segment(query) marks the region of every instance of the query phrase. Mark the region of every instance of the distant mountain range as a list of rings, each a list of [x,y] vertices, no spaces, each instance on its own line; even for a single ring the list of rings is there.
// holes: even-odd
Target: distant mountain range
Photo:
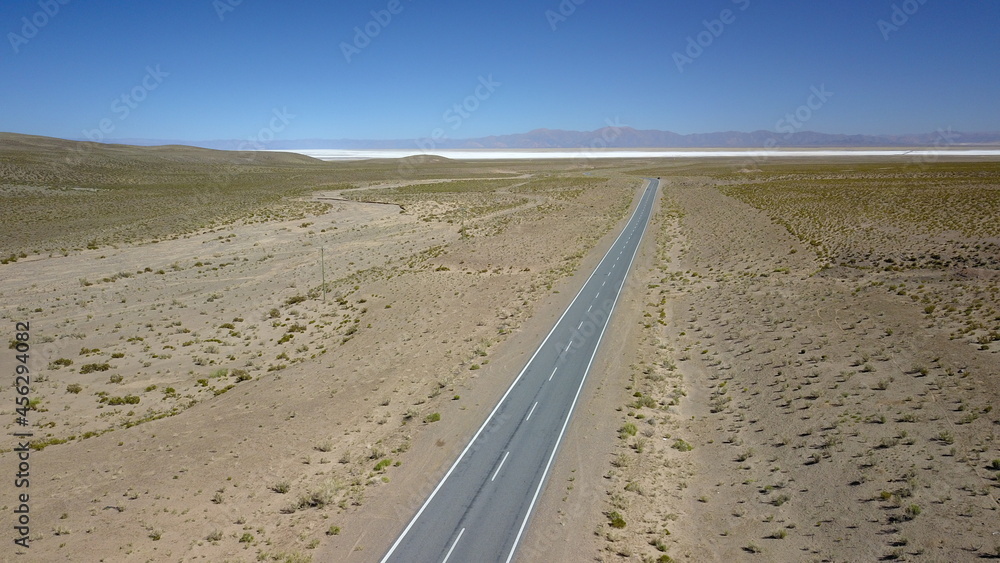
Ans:
[[[945,130],[929,133],[902,135],[858,135],[828,134],[810,131],[786,132],[765,131],[743,132],[735,131],[685,135],[662,130],[639,130],[629,127],[606,127],[590,132],[543,129],[537,129],[526,133],[463,139],[432,138],[391,140],[323,139],[278,140],[269,141],[247,140],[220,140],[197,142],[171,140],[115,139],[108,142],[138,145],[153,145],[176,144],[226,150],[250,150],[259,149],[280,150],[313,149],[355,150],[368,149],[408,149],[421,148],[427,153],[437,149],[562,149],[595,147],[606,148],[747,148],[898,147],[1000,146],[1000,132],[969,133]]]

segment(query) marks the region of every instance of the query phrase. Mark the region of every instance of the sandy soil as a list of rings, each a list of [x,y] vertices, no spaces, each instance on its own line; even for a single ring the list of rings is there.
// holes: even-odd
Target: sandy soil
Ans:
[[[960,561],[1000,556],[997,344],[1000,339],[1000,234],[996,172],[947,168],[939,178],[927,171],[818,170],[726,171],[673,162],[656,170],[593,169],[587,173],[494,174],[489,178],[358,182],[359,188],[314,193],[310,216],[293,220],[268,214],[158,241],[25,257],[0,266],[0,313],[6,321],[31,321],[31,527],[32,547],[18,561],[377,561],[459,453],[616,236],[645,175],[662,175],[664,190],[517,560],[521,561],[844,561],[895,560]],[[13,388],[0,389],[1,421],[14,432]],[[2,472],[15,474],[13,445],[0,453]],[[0,371],[13,374],[15,359],[13,349],[0,356]]]
[[[405,206],[340,201],[349,192],[317,193],[329,210],[302,220],[236,224],[152,244],[121,245],[51,257],[31,256],[3,266],[4,291],[0,304],[5,319],[31,321],[33,387],[31,478],[32,547],[19,560],[46,561],[244,561],[377,560],[492,406],[573,294],[569,291],[623,217],[641,181],[618,177],[574,187],[574,180],[547,183],[529,193],[413,195]],[[2,463],[13,474],[16,456],[8,447]],[[2,411],[8,431],[14,431],[12,408]],[[13,389],[0,393],[1,404],[13,405]],[[13,352],[3,357],[3,369],[13,372]]]
[[[707,177],[676,177],[667,182],[656,224],[656,259],[640,262],[632,282],[643,287],[646,296],[615,320],[617,349],[596,381],[557,466],[528,543],[531,555],[521,560],[831,561],[896,560],[959,561],[1000,556],[997,492],[1000,449],[996,403],[999,381],[997,352],[962,332],[949,316],[934,318],[924,303],[901,290],[901,284],[939,303],[985,293],[987,304],[976,308],[983,333],[996,313],[987,305],[997,272],[981,269],[971,278],[963,267],[947,273],[920,268],[902,271],[849,268],[793,234],[766,212],[723,194],[716,186],[727,184]],[[940,239],[918,227],[905,236],[909,248],[939,244]],[[605,460],[601,465],[586,462],[588,454]],[[895,253],[900,247],[886,244],[881,251]]]

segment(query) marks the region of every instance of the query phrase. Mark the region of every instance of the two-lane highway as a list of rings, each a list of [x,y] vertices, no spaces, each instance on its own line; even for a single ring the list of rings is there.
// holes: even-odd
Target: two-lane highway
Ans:
[[[651,178],[628,223],[582,288],[475,435],[386,554],[381,562],[511,562],[546,479],[649,220],[659,181]]]

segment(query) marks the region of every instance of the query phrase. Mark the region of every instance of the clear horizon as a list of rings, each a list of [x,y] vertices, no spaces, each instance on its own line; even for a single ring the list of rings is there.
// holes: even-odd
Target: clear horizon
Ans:
[[[902,135],[943,131],[1000,132],[1000,74],[989,72],[984,57],[1000,51],[1000,35],[992,30],[1000,15],[998,4],[953,5],[927,0],[828,3],[764,2],[757,0],[717,0],[707,4],[670,6],[643,0],[627,8],[586,0],[521,1],[484,5],[449,0],[430,5],[408,0],[374,0],[342,6],[310,1],[291,5],[267,5],[236,0],[184,0],[124,6],[115,1],[21,0],[0,4],[0,26],[6,40],[0,56],[9,87],[0,92],[0,130],[71,139],[159,139],[192,142],[232,139],[269,140],[330,139],[387,140],[434,138],[462,139],[529,132],[536,129],[592,131],[610,124],[688,134],[730,131],[821,132],[829,134]]]
[[[956,143],[945,142],[949,133],[988,134],[996,133],[1000,137],[1000,130],[952,131],[941,129],[935,131],[914,131],[877,133],[865,135],[875,137],[900,137],[922,135],[943,135],[940,146],[945,147]],[[422,137],[408,138],[336,138],[332,137],[292,138],[275,137],[275,142],[324,141],[371,142],[418,141],[427,139]],[[238,138],[172,139],[135,137],[119,138],[109,137],[96,142],[112,143],[127,141],[156,142],[161,141],[181,141],[189,143],[205,143],[241,141],[246,140]],[[591,131],[556,129],[545,127],[537,127],[532,130],[485,135],[481,137],[446,137],[451,141],[473,140],[487,137],[526,134],[536,131],[548,131],[574,133],[589,133],[606,129],[601,127]],[[678,133],[682,135],[706,135],[735,132],[742,133],[776,132],[772,130],[738,131],[734,130],[720,131],[704,131],[689,133]],[[824,135],[858,135],[853,133],[817,131],[802,129],[794,133],[812,133]],[[638,131],[678,132],[627,126]],[[66,137],[53,137],[72,141],[89,140],[79,136],[74,138]],[[606,147],[610,150],[629,149],[638,147]],[[4,132],[34,135],[38,134],[12,131]],[[250,144],[263,146],[259,139]],[[744,148],[753,149],[761,147],[730,147],[734,149]],[[332,150],[369,150],[367,149],[328,149]],[[471,148],[467,149],[458,148],[449,150],[479,150]],[[273,150],[265,148],[255,148],[254,150]],[[552,147],[570,149],[575,147]],[[676,147],[680,149],[699,147]],[[384,149],[388,150],[407,150],[405,149]],[[671,147],[661,147],[667,150]]]

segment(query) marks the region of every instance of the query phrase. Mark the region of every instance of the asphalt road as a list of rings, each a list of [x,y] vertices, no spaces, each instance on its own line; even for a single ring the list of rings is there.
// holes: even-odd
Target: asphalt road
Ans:
[[[646,228],[659,181],[651,178],[626,227],[476,434],[383,558],[382,562],[430,563],[511,562],[545,481],[641,240]]]

